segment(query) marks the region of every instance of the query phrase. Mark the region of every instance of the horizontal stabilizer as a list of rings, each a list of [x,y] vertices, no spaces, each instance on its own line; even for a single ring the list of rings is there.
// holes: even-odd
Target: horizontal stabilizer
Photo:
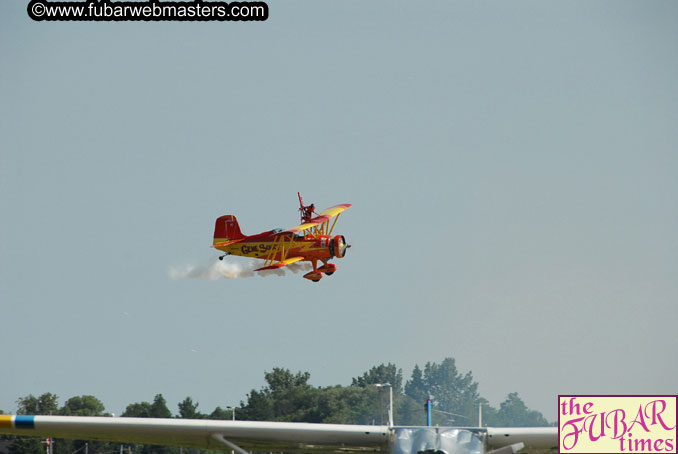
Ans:
[[[215,242],[211,247],[216,248],[227,246],[234,243],[240,242],[244,239],[240,239],[236,240],[231,240],[219,242]]]

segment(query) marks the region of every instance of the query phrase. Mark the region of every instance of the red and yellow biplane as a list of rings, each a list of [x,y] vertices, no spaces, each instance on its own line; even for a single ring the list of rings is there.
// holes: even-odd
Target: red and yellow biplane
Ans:
[[[313,204],[304,206],[302,196],[298,193],[301,217],[301,224],[288,230],[277,229],[250,236],[242,234],[236,217],[232,215],[221,216],[216,220],[213,243],[213,247],[226,253],[218,258],[221,260],[229,254],[266,260],[264,266],[254,271],[260,271],[277,269],[301,261],[310,261],[314,269],[302,277],[317,283],[324,275],[332,275],[337,269],[336,265],[329,263],[330,258],[343,258],[349,246],[343,235],[331,236],[340,214],[353,205],[350,204],[340,204],[317,213]],[[318,267],[318,261],[322,262],[322,266]]]

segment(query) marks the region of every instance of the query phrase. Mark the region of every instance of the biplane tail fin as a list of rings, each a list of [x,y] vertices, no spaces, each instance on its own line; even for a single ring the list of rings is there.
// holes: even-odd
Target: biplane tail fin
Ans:
[[[216,219],[214,234],[213,244],[222,243],[228,241],[239,240],[245,238],[240,229],[236,216],[232,215],[224,215]]]

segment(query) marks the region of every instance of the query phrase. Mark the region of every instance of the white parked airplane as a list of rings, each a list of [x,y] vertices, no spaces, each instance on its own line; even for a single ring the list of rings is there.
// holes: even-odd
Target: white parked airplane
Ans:
[[[380,452],[394,454],[490,454],[510,454],[524,447],[543,449],[557,447],[557,427],[523,428],[474,428],[409,426],[409,427],[272,422],[139,418],[52,416],[0,415],[0,434],[62,438],[176,446],[218,450],[233,450],[241,454],[249,454],[248,449],[253,451],[336,452],[356,451],[365,452]]]

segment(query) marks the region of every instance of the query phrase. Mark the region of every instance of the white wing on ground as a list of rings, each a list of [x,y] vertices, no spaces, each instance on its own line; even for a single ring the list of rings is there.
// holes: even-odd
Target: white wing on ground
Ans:
[[[235,449],[224,440],[243,448],[260,451],[311,451],[319,448],[326,450],[353,448],[358,450],[387,451],[389,430],[386,426],[373,426],[271,422],[172,419],[53,416],[20,416],[0,415],[0,433],[27,436],[97,440],[132,443],[166,445],[225,450]]]
[[[457,428],[435,427],[393,427],[383,426],[210,420],[95,417],[0,415],[0,434],[110,441],[114,442],[165,445],[220,450],[234,450],[241,454],[245,454],[246,450],[276,452],[284,451],[309,452],[321,450],[327,452],[370,451],[414,454],[420,451],[436,450],[455,451],[463,447],[464,452],[481,453],[511,446],[514,451],[520,448],[521,444],[531,448],[552,448],[557,446],[557,428]],[[446,443],[453,448],[445,449]]]
[[[497,448],[523,442],[526,446],[534,448],[543,449],[558,448],[558,436],[557,427],[535,427],[523,428],[519,427],[501,428],[497,428],[487,427],[487,443],[490,448]]]

